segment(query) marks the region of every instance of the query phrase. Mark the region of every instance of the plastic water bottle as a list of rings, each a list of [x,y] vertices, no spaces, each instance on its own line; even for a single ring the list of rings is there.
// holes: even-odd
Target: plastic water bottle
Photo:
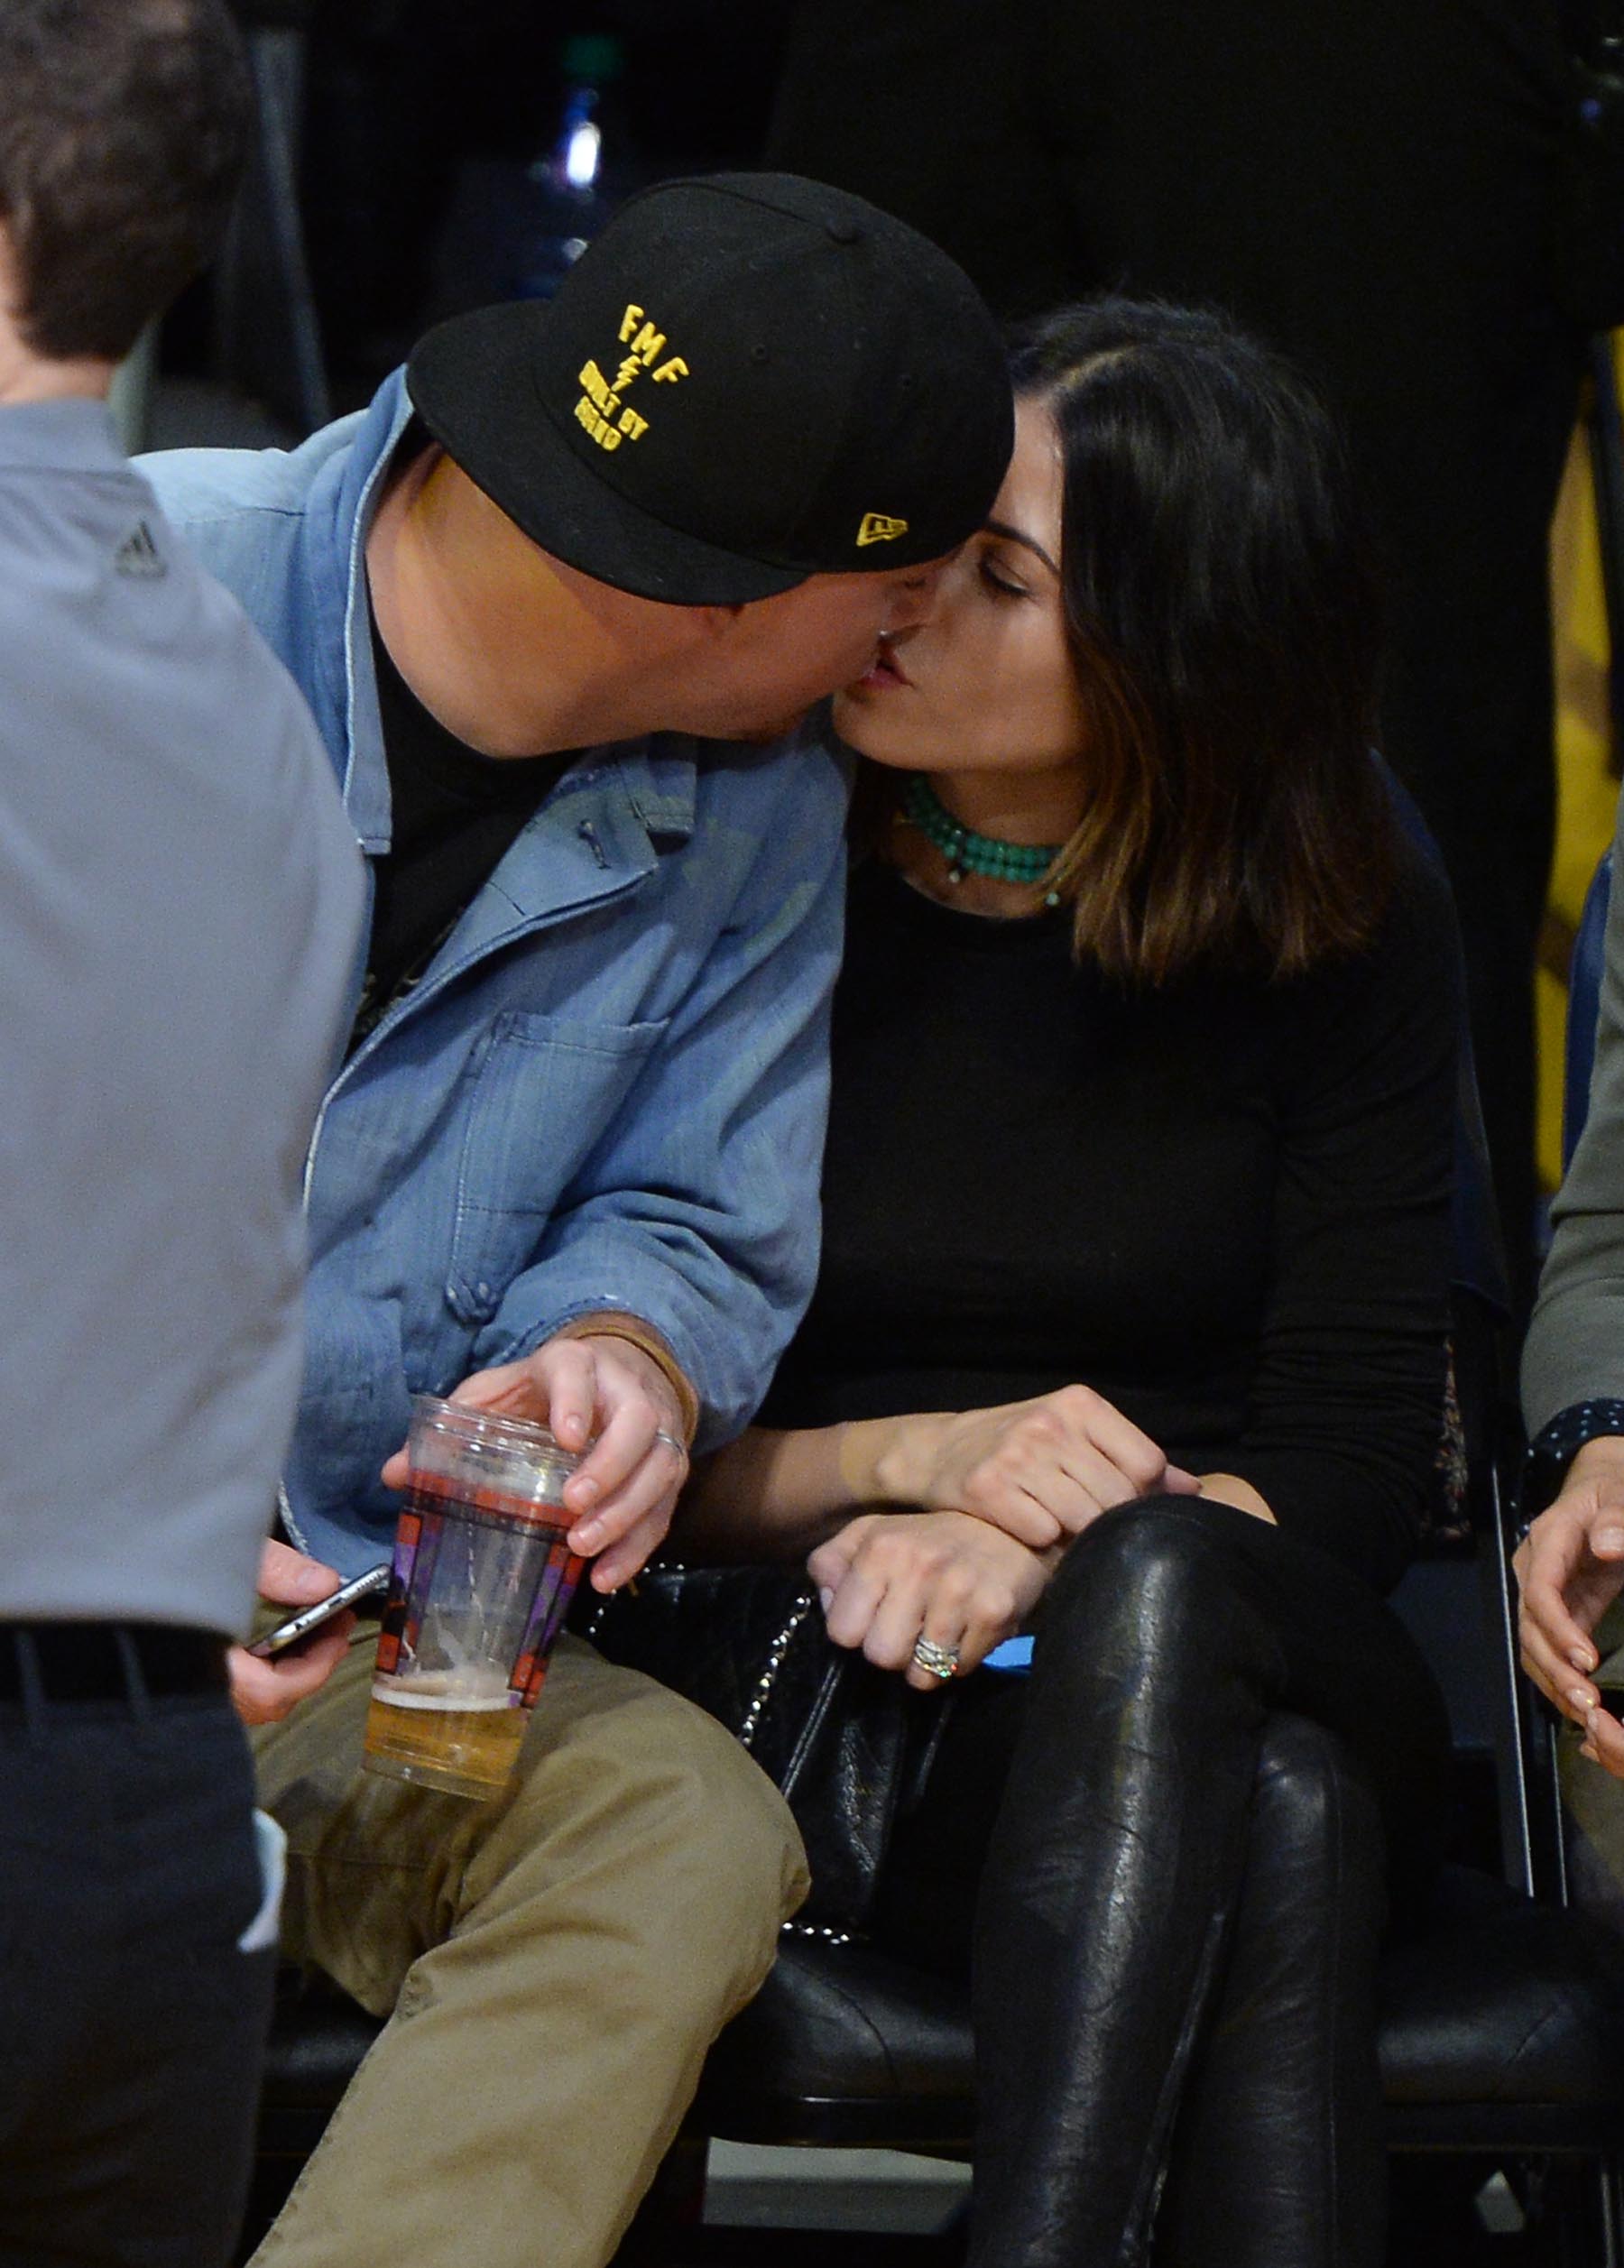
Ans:
[[[515,296],[549,300],[589,240],[604,224],[614,206],[604,193],[604,95],[623,72],[623,54],[620,41],[610,35],[577,34],[565,41],[559,55],[566,90],[558,130],[549,150],[531,168],[525,249],[514,287]]]

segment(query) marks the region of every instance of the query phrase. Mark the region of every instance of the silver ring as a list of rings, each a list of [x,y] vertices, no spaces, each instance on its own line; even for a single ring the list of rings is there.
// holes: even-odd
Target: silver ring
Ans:
[[[946,1646],[922,1636],[915,1643],[912,1657],[915,1664],[923,1671],[945,1682],[952,1679],[957,1673],[960,1664],[960,1649],[956,1646]]]
[[[680,1440],[663,1429],[655,1429],[654,1441],[658,1443],[662,1443],[671,1450],[686,1462],[688,1453],[686,1446]]]

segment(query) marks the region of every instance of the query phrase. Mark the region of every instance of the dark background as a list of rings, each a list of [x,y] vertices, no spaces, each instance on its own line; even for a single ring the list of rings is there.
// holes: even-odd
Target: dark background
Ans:
[[[614,0],[588,8],[498,0],[242,0],[248,26],[300,25],[305,38],[300,189],[305,239],[336,407],[357,407],[431,320],[522,287],[528,239],[544,222],[528,170],[557,140],[565,91],[559,51],[571,35],[608,34],[622,41],[625,67],[602,105],[607,192],[615,198],[662,175],[759,164],[789,12],[788,0]],[[203,369],[211,354],[207,290],[176,311],[166,348],[171,367]]]

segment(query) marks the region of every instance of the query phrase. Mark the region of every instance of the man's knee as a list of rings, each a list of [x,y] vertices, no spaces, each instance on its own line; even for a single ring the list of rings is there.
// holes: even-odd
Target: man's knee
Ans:
[[[646,1801],[664,1849],[670,1850],[719,1939],[728,1938],[766,1915],[772,1935],[803,1902],[807,1886],[807,1862],[798,1830],[783,1796],[738,1741],[707,1713],[660,1690],[658,1724],[651,1723],[641,1761],[648,1775]]]
[[[669,1969],[704,1968],[729,2004],[749,1996],[770,1967],[780,1924],[803,1900],[807,1883],[798,1832],[780,1793],[722,1726],[674,1694],[567,1640],[560,1649],[524,1742],[512,1793],[494,1805],[473,1804],[366,1774],[360,1766],[360,1713],[326,1697],[261,1742],[292,1844],[288,1915],[290,1939],[373,2009],[387,2009],[412,1961],[446,1937],[474,1931],[525,1940],[537,1931],[605,1933]]]
[[[698,1710],[702,1736],[687,1756],[681,1800],[687,1826],[686,1875],[697,1912],[687,1926],[691,1942],[697,1927],[715,1960],[724,1965],[733,1983],[730,2014],[745,2004],[762,1984],[776,1957],[780,1925],[798,1911],[811,1887],[807,1862],[798,1829],[784,1798],[740,1744],[715,1721]]]
[[[533,1881],[553,1892],[572,1877],[593,1895],[607,1895],[644,1915],[641,1933],[681,1942],[682,1956],[724,1961],[746,1997],[770,1967],[780,1923],[799,1906],[808,1885],[799,1833],[780,1793],[737,1741],[707,1714],[647,1679],[594,1658],[573,1666],[559,1694],[558,1722],[536,1728],[544,1737],[511,1805],[471,1855],[463,1883],[468,1908]]]

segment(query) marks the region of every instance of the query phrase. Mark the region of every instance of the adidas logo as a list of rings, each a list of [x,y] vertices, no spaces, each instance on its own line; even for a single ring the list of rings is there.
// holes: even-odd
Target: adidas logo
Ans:
[[[160,552],[149,526],[143,520],[126,539],[115,555],[114,566],[116,572],[124,576],[144,578],[160,578],[168,573],[167,563]]]

